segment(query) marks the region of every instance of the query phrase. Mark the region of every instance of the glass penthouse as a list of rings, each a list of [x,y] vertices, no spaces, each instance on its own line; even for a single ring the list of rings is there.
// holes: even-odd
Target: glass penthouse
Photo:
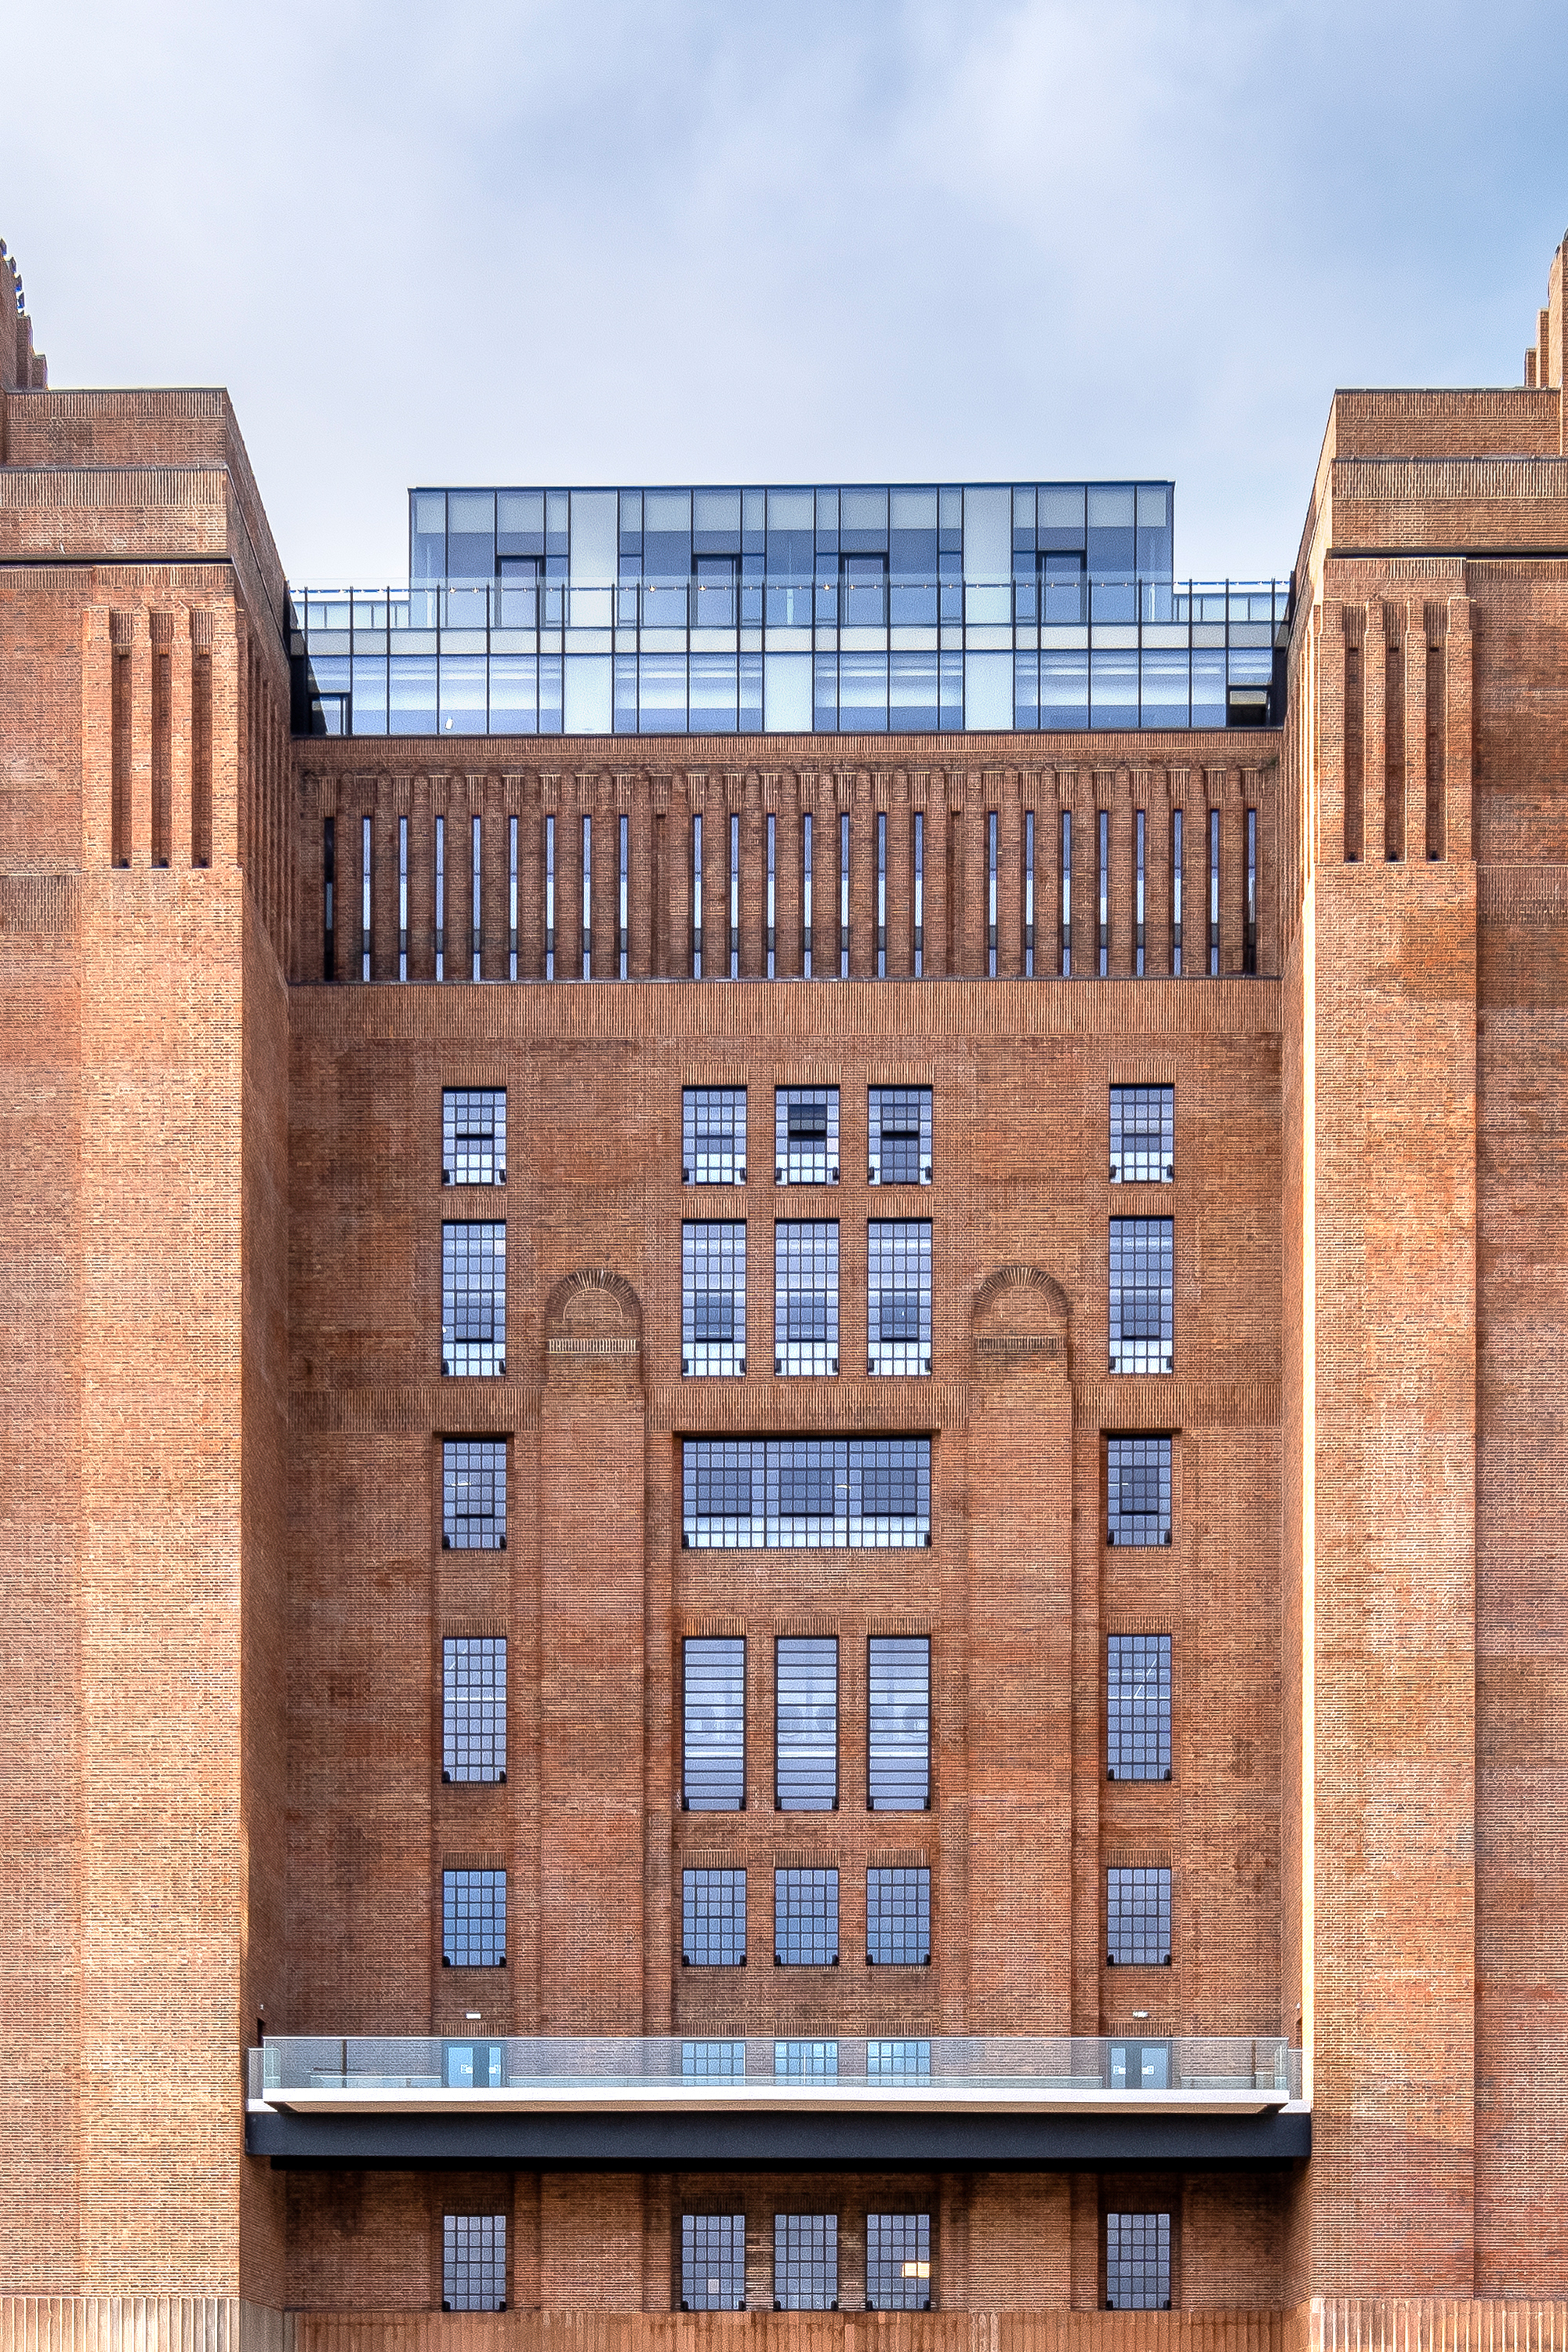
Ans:
[[[322,734],[868,733],[1202,727],[1275,723],[1281,717],[1289,582],[1176,582],[1173,556],[1173,484],[1165,481],[899,487],[418,489],[410,492],[409,590],[294,591],[295,729]]]

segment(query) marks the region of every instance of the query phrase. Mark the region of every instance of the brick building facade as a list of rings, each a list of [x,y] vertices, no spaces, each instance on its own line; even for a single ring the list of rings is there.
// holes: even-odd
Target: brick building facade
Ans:
[[[683,2305],[1083,2315],[1169,2306],[1247,2340],[1388,2325],[1399,2297],[1489,2302],[1528,2342],[1568,2292],[1561,2057],[1568,1983],[1563,1183],[1568,1146],[1568,470],[1563,248],[1520,391],[1338,395],[1295,568],[1281,724],[986,733],[365,738],[306,735],[286,579],[223,394],[48,392],[26,318],[0,360],[0,935],[5,1282],[4,1886],[5,2326],[51,2345],[142,2295],[274,2344],[370,2313],[672,2314]]]

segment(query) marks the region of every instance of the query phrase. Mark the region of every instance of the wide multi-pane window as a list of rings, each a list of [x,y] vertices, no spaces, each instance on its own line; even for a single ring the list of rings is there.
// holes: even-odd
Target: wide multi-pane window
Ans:
[[[684,1223],[682,1229],[682,1373],[690,1378],[744,1374],[746,1367],[745,1287],[746,1225],[742,1223]]]
[[[1113,1780],[1169,1780],[1172,1776],[1172,1640],[1169,1634],[1113,1634],[1108,1637],[1107,1731],[1107,1778]]]
[[[1169,1182],[1174,1178],[1173,1128],[1173,1086],[1113,1086],[1110,1091],[1110,1176],[1112,1182]]]
[[[869,1965],[928,1965],[931,1958],[931,1874],[929,1867],[871,1867],[867,1873],[867,1958]]]
[[[784,1376],[826,1376],[838,1371],[838,1223],[835,1221],[788,1221],[775,1225],[775,1373]]]
[[[746,1088],[687,1087],[683,1091],[682,1118],[682,1181],[691,1184],[743,1184],[746,1181]]]
[[[1112,1867],[1107,1871],[1107,1957],[1111,1965],[1167,1966],[1172,1960],[1171,1870],[1165,1867]]]
[[[497,2312],[506,2309],[506,2222],[504,2215],[448,2215],[444,2216],[442,2308],[447,2311]]]
[[[1167,1218],[1112,1218],[1110,1226],[1110,1281],[1109,1340],[1110,1370],[1116,1373],[1170,1372],[1173,1368],[1173,1220]]]
[[[931,2308],[931,2215],[927,2214],[867,2214],[866,2300],[868,2310],[924,2310]]]
[[[504,1089],[447,1089],[443,1093],[443,1138],[442,1168],[444,1183],[491,1185],[505,1184],[507,1161],[506,1131],[507,1096]]]
[[[443,1445],[443,1548],[452,1549],[506,1549],[507,1474],[505,1440],[446,1441]]]
[[[837,2080],[838,2075],[838,2044],[836,2039],[775,2039],[773,2072],[776,2080]]]
[[[1111,1547],[1168,1546],[1172,1539],[1172,1439],[1166,1435],[1110,1437],[1107,1443],[1107,1543]]]
[[[505,1373],[506,1225],[502,1223],[447,1223],[443,1224],[442,1304],[442,1367],[443,1374],[496,1376]]]
[[[443,1644],[443,1780],[454,1783],[499,1783],[506,1780],[507,1643],[505,1637],[447,1637]]]
[[[455,1869],[443,1872],[443,1963],[454,1967],[500,1967],[506,1962],[506,1873],[499,1869]]]
[[[931,1370],[931,1221],[871,1221],[868,1227],[868,1370],[869,1374],[925,1375]]]
[[[838,1871],[835,1868],[775,1868],[775,1959],[781,1966],[835,1966],[838,1958]]]
[[[867,2045],[867,2070],[868,2079],[929,2081],[931,2077],[931,2052],[930,2040],[925,2038],[895,2038],[891,2039],[868,2039]]]
[[[929,1808],[931,1790],[931,1649],[929,1636],[870,1636],[868,1643],[868,1807],[874,1811],[923,1811]]]
[[[1167,2213],[1110,2213],[1106,2216],[1106,2307],[1118,2310],[1163,2310],[1171,2308],[1171,2216]]]
[[[738,2311],[745,2308],[745,2218],[743,2214],[700,2215],[683,2214],[681,2221],[681,2263],[680,2308],[694,2311]]]
[[[692,1966],[743,1966],[746,1958],[746,1874],[743,1869],[685,1869],[682,1877],[682,1963]]]
[[[931,1543],[931,1440],[922,1436],[848,1440],[692,1439],[683,1442],[683,1546],[691,1549],[921,1548]]]
[[[682,2041],[682,2076],[686,2079],[707,2080],[743,2080],[746,2072],[744,2039],[702,2039]]]
[[[778,2214],[774,2218],[773,2304],[776,2310],[836,2310],[837,2306],[837,2216]]]
[[[932,1090],[929,1087],[889,1087],[868,1089],[868,1181],[873,1184],[930,1184],[932,1180]]]
[[[778,1088],[775,1093],[775,1181],[780,1183],[837,1183],[839,1180],[839,1094],[837,1087],[817,1088]]]
[[[779,1637],[776,1645],[776,1756],[775,1802],[780,1811],[836,1810],[837,1800],[837,1751],[838,1662],[836,1638]]]
[[[742,1811],[744,1801],[745,1741],[744,1685],[745,1641],[739,1637],[690,1637],[683,1644],[683,1805],[692,1811]]]

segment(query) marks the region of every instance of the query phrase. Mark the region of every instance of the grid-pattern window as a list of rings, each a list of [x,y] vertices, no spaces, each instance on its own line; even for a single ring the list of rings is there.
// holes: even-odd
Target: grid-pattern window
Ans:
[[[736,2080],[745,2077],[745,2043],[743,2040],[687,2040],[682,2042],[682,2076],[688,2079]]]
[[[931,1221],[871,1221],[868,1227],[868,1372],[876,1375],[929,1375],[931,1370]]]
[[[869,1965],[928,1965],[931,1958],[931,1874],[928,1867],[871,1867],[867,1873],[867,1958]]]
[[[746,1956],[746,1874],[744,1869],[700,1869],[684,1870],[682,1887],[682,1962],[691,1966],[744,1966]]]
[[[923,1811],[929,1808],[931,1793],[931,1662],[929,1636],[871,1636],[868,1643],[868,1806],[873,1811]]]
[[[1114,1373],[1170,1372],[1173,1368],[1173,1220],[1169,1218],[1112,1218],[1110,1224],[1110,1281],[1109,1342],[1110,1370]]]
[[[1107,1871],[1107,1945],[1109,1963],[1119,1966],[1163,1966],[1172,1963],[1171,1871],[1163,1867],[1112,1867]]]
[[[682,1114],[682,1181],[693,1184],[743,1184],[746,1181],[746,1088],[684,1088]]]
[[[838,2044],[836,2039],[781,2039],[774,2042],[774,2077],[780,2080],[819,2080],[837,2079],[838,2075]]]
[[[931,1543],[931,1440],[923,1437],[888,1437],[856,1440],[687,1440],[683,1446],[683,1545],[690,1549],[923,1548]]]
[[[745,1643],[742,1637],[690,1637],[683,1644],[683,1805],[692,1811],[742,1811],[744,1801],[745,1741],[744,1685]]]
[[[928,1087],[871,1087],[868,1092],[868,1181],[873,1184],[931,1184],[932,1181],[932,1090]]]
[[[1113,1086],[1110,1091],[1110,1174],[1111,1182],[1170,1182],[1174,1179],[1174,1087],[1170,1086]]]
[[[835,1087],[780,1088],[775,1091],[775,1179],[778,1183],[837,1183],[839,1180],[839,1091]]]
[[[777,1966],[836,1966],[838,1958],[838,1871],[835,1868],[779,1868],[775,1870],[775,1915],[774,1956]]]
[[[506,1873],[499,1869],[455,1869],[443,1872],[443,1965],[457,1967],[500,1967],[506,1964]]]
[[[836,1810],[837,1800],[837,1740],[838,1673],[837,1641],[832,1637],[779,1637],[776,1645],[776,1806],[783,1811]]]
[[[867,2070],[868,2079],[930,2081],[931,2076],[931,2053],[930,2040],[923,2038],[868,2039],[867,2045]]]
[[[682,1229],[682,1374],[687,1377],[735,1376],[745,1372],[746,1226],[743,1223],[686,1223]]]
[[[837,2216],[776,2214],[774,2218],[774,2257],[773,2302],[775,2310],[836,2310],[837,2306]]]
[[[507,1097],[505,1089],[444,1089],[442,1171],[444,1183],[490,1185],[505,1185],[507,1163],[506,1119]]]
[[[683,2215],[681,2221],[681,2263],[680,2308],[692,2311],[738,2311],[745,2308],[745,2215]]]
[[[931,2304],[931,2218],[929,2214],[867,2214],[866,2300],[868,2310],[929,2310]]]
[[[1107,1771],[1109,1780],[1159,1781],[1172,1779],[1172,1640],[1169,1634],[1113,1634],[1108,1637]]]
[[[446,2215],[443,2227],[443,2311],[503,2311],[506,2307],[506,2222],[504,2215]]]
[[[782,1221],[775,1225],[775,1374],[789,1376],[826,1376],[838,1371],[838,1312],[839,1230],[837,1221]]]
[[[507,1470],[505,1440],[474,1441],[446,1441],[443,1445],[443,1548],[452,1549],[506,1549]]]
[[[443,1643],[443,1780],[453,1783],[499,1783],[506,1780],[507,1643],[505,1637],[447,1637]]]
[[[443,1374],[496,1376],[505,1373],[505,1306],[506,1225],[501,1223],[447,1223],[443,1224],[442,1318],[442,1367]]]
[[[1106,2216],[1106,2307],[1120,2310],[1163,2310],[1171,2308],[1171,2216],[1167,2213],[1110,2213]]]
[[[1172,1540],[1172,1442],[1169,1436],[1111,1437],[1108,1441],[1108,1545],[1118,1548],[1169,1545]]]

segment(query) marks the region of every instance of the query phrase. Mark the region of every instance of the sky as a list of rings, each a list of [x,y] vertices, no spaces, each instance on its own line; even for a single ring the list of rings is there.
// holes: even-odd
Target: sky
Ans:
[[[482,1],[71,2],[8,21],[0,216],[56,387],[226,383],[290,580],[325,584],[405,580],[409,485],[1174,478],[1177,572],[1240,578],[1289,571],[1335,385],[1518,383],[1552,250],[1568,228],[1568,54],[1560,0],[796,0],[787,10],[699,0]]]

